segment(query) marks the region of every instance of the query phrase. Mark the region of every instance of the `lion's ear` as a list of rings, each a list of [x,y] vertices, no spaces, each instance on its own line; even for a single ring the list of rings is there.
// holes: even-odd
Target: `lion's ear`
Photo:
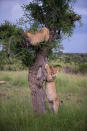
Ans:
[[[56,72],[60,71],[59,70],[58,66],[57,68],[56,66]]]
[[[59,67],[56,67],[56,71],[58,72],[59,71]]]
[[[53,74],[57,74],[59,70],[59,68],[57,67],[53,67],[51,71],[52,71]]]

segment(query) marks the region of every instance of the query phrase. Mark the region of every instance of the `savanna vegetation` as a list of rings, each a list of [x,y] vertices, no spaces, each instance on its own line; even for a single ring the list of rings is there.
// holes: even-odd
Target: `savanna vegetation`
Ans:
[[[4,80],[7,84],[0,84],[0,131],[45,131],[43,130],[50,131],[87,131],[87,103],[86,105],[87,99],[87,54],[63,54],[59,51],[58,53],[52,52],[52,49],[57,50],[62,48],[61,41],[64,36],[70,37],[72,34],[76,25],[75,24],[76,21],[80,22],[81,16],[75,13],[72,7],[74,0],[37,0],[39,1],[34,0],[33,2],[23,6],[24,12],[24,17],[20,19],[20,24],[24,25],[28,24],[29,26],[26,31],[30,30],[34,32],[41,29],[44,25],[49,29],[50,33],[50,38],[48,42],[43,42],[36,46],[31,46],[27,43],[26,38],[23,34],[25,30],[23,28],[19,28],[19,25],[15,25],[10,23],[11,22],[6,21],[0,25],[0,40],[2,48],[0,52],[0,81]],[[60,70],[56,79],[56,86],[57,90],[60,100],[60,104],[59,111],[56,115],[50,112],[48,108],[47,101],[45,97],[46,109],[47,113],[43,114],[34,114],[33,110],[31,97],[30,94],[32,94],[29,86],[31,83],[31,89],[32,89],[34,82],[32,78],[37,77],[32,74],[37,74],[39,67],[43,67],[43,70],[45,70],[44,65],[48,61],[50,65],[59,66]],[[36,90],[40,91],[45,85],[43,79],[43,75],[40,80],[36,80],[39,84],[35,84],[34,86]],[[31,80],[30,78],[28,82],[28,74],[27,70],[29,70],[29,75],[31,75]],[[41,86],[39,89],[40,81],[43,81]],[[40,57],[44,59],[44,63],[41,63],[42,59]],[[39,110],[43,112],[40,107]],[[37,65],[34,63],[37,62]],[[43,97],[43,91],[42,94]]]
[[[33,113],[32,104],[30,94],[30,90],[28,86],[27,75],[28,75],[27,71],[7,72],[9,71],[0,71],[0,80],[5,80],[7,84],[1,85],[0,86],[0,131],[45,131],[43,130],[50,131],[86,131],[87,129],[87,81],[87,75],[75,74],[68,74],[60,72],[57,76],[56,82],[56,86],[57,90],[60,100],[60,104],[59,111],[56,115],[51,113],[48,108],[47,101],[45,98],[46,103],[47,113],[43,115],[37,115]]]
[[[29,68],[28,81],[29,79],[29,86],[31,90],[33,108],[35,112],[42,113],[46,111],[44,100],[44,93],[43,86],[44,80],[46,83],[47,78],[47,74],[45,68],[45,66],[48,62],[48,57],[52,51],[53,48],[59,48],[60,43],[62,39],[66,36],[68,37],[71,36],[74,30],[75,26],[75,22],[79,22],[80,24],[81,16],[76,13],[73,9],[72,7],[74,2],[76,1],[72,0],[33,0],[33,1],[27,4],[28,5],[23,5],[22,8],[24,12],[23,17],[21,18],[19,23],[23,22],[22,23],[22,27],[20,28],[16,23],[15,25],[10,23],[6,21],[0,25],[0,41],[2,45],[2,49],[6,52],[8,52],[8,56],[12,55],[22,62],[24,64]],[[29,27],[28,26],[28,30],[34,32],[36,31],[38,33],[44,26],[44,33],[37,35],[36,34],[37,38],[34,37],[34,38],[39,40],[39,43],[36,43],[35,46],[32,44],[33,39],[31,33],[29,36],[29,40],[26,35],[25,37],[26,31],[24,34],[25,28],[24,30],[23,25],[26,25],[26,22]],[[37,77],[39,72],[39,78]],[[46,33],[46,29],[47,31],[49,33]],[[47,38],[44,37],[48,36],[47,37]]]
[[[70,53],[56,52],[58,53],[54,52],[49,56],[49,64],[51,65],[60,67],[60,71],[61,70],[67,73],[80,73],[84,74],[87,73],[87,54],[79,53]],[[28,70],[28,68],[24,65],[22,61],[17,59],[16,57],[12,56],[11,55],[8,59],[7,53],[3,52],[5,51],[0,51],[0,70],[6,71],[10,70],[8,71],[15,71]]]
[[[87,73],[87,54],[83,53],[85,54],[81,53],[67,53],[57,52],[59,53],[55,53],[49,58],[50,64],[52,64],[60,67],[60,69],[67,73],[80,73],[84,74]]]

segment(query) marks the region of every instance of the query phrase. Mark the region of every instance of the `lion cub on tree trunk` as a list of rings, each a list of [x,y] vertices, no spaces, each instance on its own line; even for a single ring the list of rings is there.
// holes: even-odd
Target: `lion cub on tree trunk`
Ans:
[[[50,66],[47,64],[46,63],[45,68],[47,72],[47,76],[46,87],[46,95],[48,100],[49,108],[50,110],[56,113],[58,112],[59,102],[59,100],[56,89],[55,84],[56,75],[57,75],[59,68],[57,67]]]

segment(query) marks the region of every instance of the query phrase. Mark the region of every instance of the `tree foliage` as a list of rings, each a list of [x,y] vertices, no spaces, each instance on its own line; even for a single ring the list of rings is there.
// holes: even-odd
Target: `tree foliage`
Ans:
[[[25,36],[22,35],[23,31],[24,33],[23,29],[20,28],[15,25],[13,25],[6,21],[2,24],[0,26],[0,41],[3,45],[3,49],[5,50],[10,48],[11,51],[14,56],[22,60],[22,62],[28,66],[33,64],[35,57],[39,49],[43,48],[44,45],[49,47],[50,51],[52,48],[56,48],[60,46],[58,45],[65,34],[66,35],[71,36],[72,33],[74,28],[75,28],[75,21],[80,21],[81,17],[81,16],[76,14],[73,10],[72,6],[72,2],[75,0],[33,0],[33,1],[28,4],[29,5],[24,5],[22,6],[24,10],[24,22],[27,23],[31,22],[30,29],[32,29],[34,32],[36,29],[40,29],[42,26],[46,26],[49,29],[50,33],[50,41],[41,43],[37,46],[28,46]]]
[[[9,52],[10,54],[10,55],[15,57],[16,58],[20,60],[22,60],[23,64],[25,64],[27,66],[32,65],[33,61],[32,60],[34,56],[33,49],[33,47],[30,47],[29,50],[26,46],[26,40],[24,39],[26,39],[23,35],[22,37],[23,29],[19,28],[15,25],[12,25],[10,22],[6,21],[2,24],[1,23],[0,30],[0,42],[2,45],[4,51],[7,52],[7,56]]]
[[[61,34],[69,35],[69,37],[72,33],[75,26],[75,21],[79,21],[81,17],[81,16],[76,14],[73,10],[72,6],[72,2],[75,2],[72,0],[32,0],[34,1],[29,4],[30,5],[26,5],[24,6],[25,14],[26,18],[30,12],[30,16],[33,18],[32,21],[37,21],[39,26],[40,24],[47,27],[53,32],[53,36],[56,36],[52,39],[54,40],[55,39],[59,39],[59,35],[61,31]]]

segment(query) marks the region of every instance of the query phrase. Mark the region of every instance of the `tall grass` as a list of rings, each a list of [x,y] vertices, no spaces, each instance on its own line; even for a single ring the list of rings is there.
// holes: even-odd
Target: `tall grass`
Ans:
[[[23,72],[0,72],[0,80],[5,80],[6,82],[6,84],[4,85],[0,85],[0,131],[48,131],[86,131],[87,129],[87,75],[82,76],[84,75],[78,74],[79,75],[69,74],[59,73],[56,80],[56,86],[57,90],[60,100],[62,103],[60,104],[59,111],[56,115],[49,112],[48,107],[47,108],[47,113],[43,115],[44,114],[38,115],[39,114],[34,114],[32,108],[32,104],[30,94],[30,90],[28,86],[28,73],[25,71],[21,71]]]

